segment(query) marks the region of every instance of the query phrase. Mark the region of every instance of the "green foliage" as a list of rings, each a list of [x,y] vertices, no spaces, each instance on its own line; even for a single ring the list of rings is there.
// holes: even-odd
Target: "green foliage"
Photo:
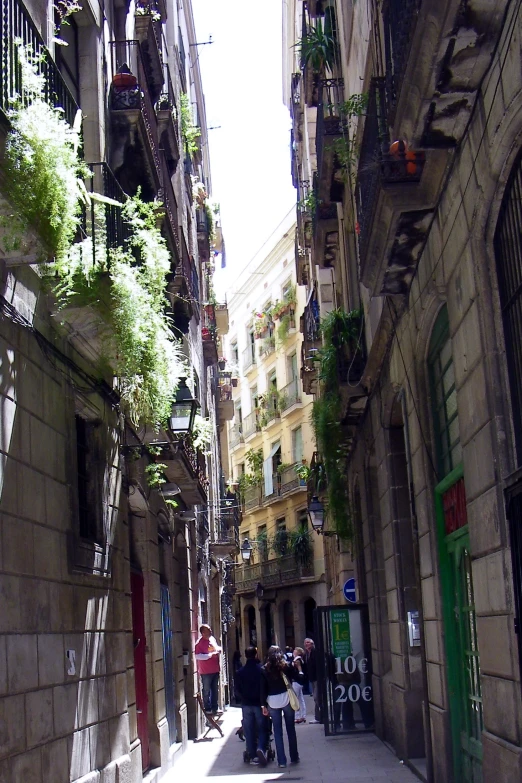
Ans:
[[[165,277],[170,268],[170,254],[156,222],[160,209],[159,204],[142,202],[139,195],[128,199],[123,208],[123,215],[131,229],[127,247],[111,250],[109,266],[103,253],[97,264],[88,263],[89,253],[78,253],[76,247],[63,259],[50,268],[59,276],[54,290],[61,307],[90,305],[97,309],[108,325],[104,338],[104,349],[117,378],[123,409],[134,424],[158,426],[168,420],[180,377],[186,373],[185,364],[180,345],[174,340],[165,311],[166,302],[164,297]],[[136,264],[136,254],[141,260]]]
[[[293,466],[291,463],[285,463],[281,462],[277,467],[277,474],[280,475]]]
[[[286,341],[291,327],[294,322],[294,318],[290,313],[286,313],[286,314],[280,317],[279,324],[277,330],[277,337],[278,341],[282,346]]]
[[[246,462],[249,470],[240,476],[238,484],[240,493],[243,497],[246,490],[251,487],[257,487],[261,485],[263,480],[263,449],[251,449],[245,453]]]
[[[280,528],[275,533],[270,542],[270,547],[277,556],[283,557],[289,553],[290,545],[290,535],[286,528]]]
[[[37,71],[43,57],[37,57],[17,39],[16,43],[22,78],[22,96],[17,96],[8,112],[11,129],[7,134],[5,156],[1,163],[0,172],[3,192],[14,213],[4,217],[3,226],[5,232],[4,245],[6,250],[20,250],[24,235],[31,231],[36,233],[42,245],[42,256],[37,260],[42,261],[55,257],[60,260],[65,257],[74,239],[81,218],[79,180],[91,175],[79,158],[81,113],[72,129],[63,117],[63,110],[49,106],[45,100],[45,79]]]
[[[205,200],[204,208],[207,220],[207,224],[209,236],[209,240],[212,244],[215,240],[215,227],[214,214],[208,200]]]
[[[349,179],[354,183],[355,181],[359,155],[359,150],[355,140],[356,130],[355,118],[358,118],[364,114],[366,110],[368,102],[368,93],[361,94],[353,94],[348,100],[341,104],[339,108],[341,114],[344,118],[344,125],[345,131],[342,137],[336,139],[333,144],[333,149],[340,167],[344,174],[345,179]]]
[[[306,525],[302,525],[290,533],[290,549],[293,554],[296,561],[301,567],[310,567],[313,563],[313,559],[314,553],[312,536]]]
[[[157,489],[167,482],[164,472],[167,468],[167,465],[163,463],[150,463],[145,469],[146,480],[149,487],[153,489]]]
[[[323,338],[323,347],[318,353],[319,377],[323,384],[321,396],[314,401],[311,418],[318,450],[321,454],[327,481],[327,506],[328,514],[339,537],[343,539],[351,539],[353,534],[351,513],[345,473],[345,440],[341,422],[343,414],[339,383],[338,365],[340,356],[347,349],[353,353],[357,348],[360,333],[361,319],[361,311],[345,312],[341,310],[333,310],[321,321],[321,331]],[[316,492],[321,489],[317,484],[320,476],[316,476]]]
[[[166,498],[164,501],[166,505],[174,509],[178,507],[179,506],[178,502],[172,499]]]
[[[318,73],[322,72],[326,69],[332,71],[339,54],[338,45],[334,31],[326,23],[323,28],[322,20],[318,17],[316,26],[309,26],[306,34],[300,39],[296,45],[298,47],[302,63],[303,70],[309,64],[314,72]]]
[[[340,355],[347,351],[354,353],[357,347],[360,335],[362,314],[360,310],[355,310],[348,313],[339,308],[331,311],[321,320],[320,329],[323,339],[323,347],[317,352],[317,360],[319,364],[319,379],[324,382],[327,388],[336,387],[338,382],[338,371]]]
[[[214,433],[212,423],[209,418],[205,418],[198,414],[194,417],[194,425],[193,429],[194,437],[193,443],[194,447],[206,453],[209,453],[209,448],[211,444]]]
[[[295,471],[299,479],[302,481],[308,482],[312,472],[310,466],[300,463],[295,466]]]
[[[303,199],[298,202],[298,207],[309,212],[312,216],[315,212],[317,207],[317,199],[316,194],[314,190],[310,190],[307,196]]]
[[[180,93],[180,110],[181,132],[186,151],[190,157],[193,157],[198,150],[197,140],[201,134],[200,128],[196,126],[194,122],[192,108],[189,96],[185,93]]]

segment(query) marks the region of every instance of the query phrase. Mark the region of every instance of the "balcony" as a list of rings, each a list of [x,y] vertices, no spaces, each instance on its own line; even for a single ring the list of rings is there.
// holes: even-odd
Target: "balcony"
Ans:
[[[256,486],[254,487],[248,487],[244,490],[242,501],[242,505],[244,512],[250,511],[262,505],[262,491],[261,486]]]
[[[316,205],[313,220],[313,238],[312,245],[314,262],[322,268],[328,268],[336,265],[339,253],[339,225],[337,207],[337,203],[332,201],[320,201],[318,195],[318,180],[317,171],[314,174],[314,189]]]
[[[160,141],[160,145],[165,151],[165,155],[168,162],[175,168],[180,157],[180,148],[181,150],[178,116],[179,118],[179,111],[168,65],[164,63],[164,86],[156,105],[156,114]]]
[[[148,85],[146,71],[141,48],[137,41],[122,40],[110,42],[113,79],[109,96],[109,106],[111,114],[111,160],[113,169],[125,192],[132,194],[141,188],[142,198],[147,201],[153,201],[162,184],[162,179],[157,122],[152,100]]]
[[[202,262],[208,262],[210,255],[210,228],[208,216],[204,207],[198,207],[196,210],[196,217],[197,235],[199,256]]]
[[[344,175],[339,165],[336,150],[337,143],[343,141],[343,131],[347,133],[344,127],[345,123],[345,118],[342,112],[342,107],[344,99],[344,79],[324,79],[320,81],[317,114],[316,139],[318,199],[327,203],[332,202],[342,201],[344,190]]]
[[[157,457],[158,461],[168,465],[164,472],[169,482],[175,483],[180,487],[183,500],[187,505],[194,505],[206,503],[207,499],[208,483],[205,470],[205,457],[195,449],[189,435],[184,436],[174,436],[174,442]]]
[[[220,422],[233,420],[234,415],[234,405],[232,395],[231,373],[220,372],[218,378],[218,410]]]
[[[124,246],[129,235],[129,229],[119,208],[110,204],[95,207],[93,202],[84,211],[84,225],[85,239],[92,241],[92,258],[102,264],[110,264],[112,250]],[[103,354],[103,337],[107,330],[107,323],[102,316],[102,307],[70,305],[55,313],[57,319],[67,331],[69,340],[80,354],[95,364]],[[108,165],[104,162],[88,164],[93,176],[87,181],[87,186],[91,191],[100,193],[123,204],[126,197]],[[99,302],[106,305],[108,314],[110,307],[109,282],[107,278],[106,300]],[[98,222],[100,207],[103,211],[105,220],[103,226]]]
[[[287,412],[294,406],[302,402],[299,380],[295,378],[288,384],[279,391],[278,407],[281,413]]]
[[[224,335],[228,333],[229,329],[229,320],[228,307],[226,303],[217,303],[215,306],[215,313],[216,325],[219,335]]]
[[[212,365],[216,364],[218,359],[217,342],[217,331],[215,325],[208,326],[203,326],[201,330],[203,349],[203,355],[207,365]]]
[[[183,234],[180,234],[181,258],[174,271],[168,278],[167,293],[171,303],[175,327],[184,334],[188,332],[190,320],[193,316],[199,319],[199,295],[197,285],[197,274],[193,263],[189,257]]]
[[[161,45],[162,35],[161,15],[159,7],[155,0],[138,0],[135,17],[135,35],[140,44],[147,77],[147,81],[153,102],[157,100],[161,92],[164,80],[163,62]]]
[[[243,372],[247,373],[256,367],[256,361],[255,350],[254,345],[250,345],[248,348],[243,351],[242,358],[242,364]]]
[[[243,428],[243,424],[236,424],[230,429],[229,434],[229,445],[230,449],[235,449],[240,445],[244,443]]]
[[[462,7],[451,0],[441,0],[433,5],[419,0],[388,0],[382,6],[382,26],[385,54],[386,86],[389,120],[393,125],[395,138],[400,138],[403,133],[420,147],[439,151],[446,149],[441,166],[449,162],[450,150],[458,146],[466,129],[483,77],[490,66],[503,26],[508,0],[478,4],[470,18],[462,13]],[[427,152],[427,165],[432,153]]]
[[[264,395],[260,395],[259,401],[260,407],[260,411],[258,419],[258,425],[262,428],[268,427],[276,421],[280,419],[281,414],[280,405],[280,395],[277,389],[272,389]]]
[[[321,346],[319,307],[314,291],[305,308],[301,321],[301,329],[304,337],[301,349],[301,379],[303,386],[303,391],[308,394],[314,394],[316,390],[316,385],[318,377],[317,353]]]
[[[314,565],[304,566],[297,562],[293,555],[285,555],[285,556],[252,565],[244,566],[236,571],[236,593],[246,593],[255,591],[257,585],[260,581],[265,588],[275,588],[298,583],[303,580],[310,581],[314,578]]]
[[[261,428],[259,422],[259,413],[255,411],[247,415],[243,420],[243,435],[245,440],[246,440],[256,433],[260,432]]]
[[[307,250],[299,241],[299,230],[296,226],[295,237],[295,258],[296,276],[297,284],[307,286],[309,285],[309,260],[308,256],[309,254]]]
[[[163,150],[160,150],[161,184],[161,188],[158,195],[164,206],[165,216],[166,231],[169,247],[173,259],[174,267],[178,265],[182,255],[179,236],[178,207],[176,198],[172,184],[172,173],[168,165],[166,157]]]
[[[22,3],[15,0],[2,3],[2,22],[0,28],[0,52],[2,67],[2,76],[0,82],[0,108],[5,115],[15,94],[22,94],[21,72],[15,40],[20,39],[24,47],[28,47],[37,57],[43,55],[38,64],[38,72],[44,76],[45,98],[51,106],[63,108],[64,118],[72,127],[79,108],[56,64],[51,57],[39,32]]]
[[[261,340],[260,349],[259,353],[261,358],[266,358],[272,354],[275,350],[275,335],[269,335]]]
[[[409,150],[403,141],[390,142],[388,128],[385,78],[379,77],[372,79],[361,147],[356,192],[359,233],[359,250],[362,281],[374,295],[406,293],[431,223],[431,209],[435,206],[437,186],[433,187],[437,178],[433,170],[423,175],[426,157],[423,151]]]
[[[212,539],[209,544],[210,548],[210,555],[217,557],[228,557],[239,552],[239,521],[240,517],[237,496],[229,499],[222,499],[220,502],[219,511],[217,515],[215,528],[212,532]]]
[[[307,487],[306,481],[298,476],[296,472],[296,468],[300,463],[295,463],[282,471],[279,476],[280,480],[280,494],[283,496],[288,494],[297,490],[302,490],[306,491]]]

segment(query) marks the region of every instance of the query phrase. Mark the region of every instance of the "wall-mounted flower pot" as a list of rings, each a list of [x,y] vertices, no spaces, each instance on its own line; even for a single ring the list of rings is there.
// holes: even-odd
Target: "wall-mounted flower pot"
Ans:
[[[224,361],[218,361],[218,366],[219,370],[224,371],[226,366],[226,362]]]
[[[116,90],[121,91],[131,89],[137,85],[137,79],[135,75],[129,72],[123,72],[114,74],[112,81],[112,85]]]

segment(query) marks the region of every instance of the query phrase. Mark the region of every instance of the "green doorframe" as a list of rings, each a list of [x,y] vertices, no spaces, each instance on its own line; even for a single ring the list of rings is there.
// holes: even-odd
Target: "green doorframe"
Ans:
[[[455,782],[460,783],[466,780],[463,776],[462,729],[467,725],[467,718],[464,714],[464,703],[466,696],[463,690],[463,679],[459,674],[465,663],[462,659],[462,641],[459,637],[456,615],[456,594],[459,588],[454,579],[454,560],[451,554],[459,544],[459,539],[465,537],[469,540],[469,529],[467,524],[446,536],[443,503],[443,495],[464,476],[462,462],[444,478],[435,488],[435,502],[437,538],[439,557],[445,644],[449,708],[453,753],[453,762]]]

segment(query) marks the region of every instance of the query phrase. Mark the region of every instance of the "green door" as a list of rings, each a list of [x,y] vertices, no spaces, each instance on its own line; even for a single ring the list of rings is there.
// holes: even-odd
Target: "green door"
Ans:
[[[483,727],[483,719],[480,680],[480,665],[477,639],[469,536],[466,514],[464,483],[461,468],[452,472],[436,489],[438,527],[447,661],[447,672],[450,706],[450,715],[454,755],[455,781],[459,783],[482,783],[482,752],[481,735]]]

